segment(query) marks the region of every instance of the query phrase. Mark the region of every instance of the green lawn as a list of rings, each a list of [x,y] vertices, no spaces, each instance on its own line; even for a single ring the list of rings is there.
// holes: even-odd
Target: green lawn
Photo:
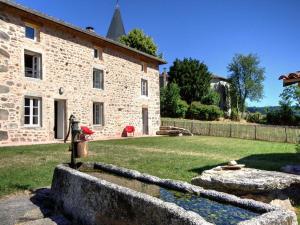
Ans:
[[[90,156],[83,161],[96,161],[114,164],[120,166],[134,169],[164,178],[169,178],[188,181],[193,177],[205,170],[229,161],[230,160],[238,160],[250,167],[271,170],[279,170],[284,164],[300,163],[300,154],[296,154],[296,145],[292,144],[278,143],[237,139],[233,139],[218,137],[204,137],[195,136],[193,137],[154,137],[130,139],[101,141],[89,143]],[[70,154],[68,150],[68,145],[62,144],[53,144],[51,145],[42,145],[15,147],[4,147],[0,148],[0,197],[17,191],[50,185],[52,177],[53,170],[56,165],[63,162],[68,162]]]

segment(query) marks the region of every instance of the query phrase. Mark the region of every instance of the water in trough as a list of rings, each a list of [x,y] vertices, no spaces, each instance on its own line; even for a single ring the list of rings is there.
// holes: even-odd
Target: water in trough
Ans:
[[[174,203],[179,206],[187,210],[195,212],[201,216],[206,220],[211,223],[218,225],[235,225],[243,221],[259,216],[260,214],[253,212],[249,210],[237,207],[229,204],[225,204],[202,197],[194,194],[181,192],[164,188],[157,185],[153,184],[146,183],[138,180],[129,178],[106,172],[101,170],[87,169],[81,169],[80,171],[115,184],[129,188],[139,192],[147,194],[160,199],[164,201]]]

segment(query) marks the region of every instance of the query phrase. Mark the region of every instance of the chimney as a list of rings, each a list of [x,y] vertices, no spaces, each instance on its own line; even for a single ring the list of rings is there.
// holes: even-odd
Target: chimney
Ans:
[[[87,29],[86,30],[90,32],[95,32],[94,29],[94,27],[89,26],[85,28]]]

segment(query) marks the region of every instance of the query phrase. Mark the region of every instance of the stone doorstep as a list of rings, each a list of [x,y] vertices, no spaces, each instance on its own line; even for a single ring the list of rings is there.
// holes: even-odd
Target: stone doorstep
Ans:
[[[52,201],[51,196],[50,189],[46,188],[41,188],[43,189],[38,189],[32,192],[27,191],[21,194],[12,195],[5,197],[0,200],[0,221],[7,225],[72,225],[69,221],[61,215],[56,213],[54,209],[54,205]]]

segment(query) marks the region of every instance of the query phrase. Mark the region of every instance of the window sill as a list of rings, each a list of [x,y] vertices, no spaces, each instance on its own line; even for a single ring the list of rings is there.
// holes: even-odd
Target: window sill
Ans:
[[[104,91],[104,89],[100,88],[94,88],[93,86],[93,90],[100,91]]]
[[[42,79],[41,78],[37,78],[29,77],[25,75],[25,78],[31,81],[42,81]]]
[[[40,129],[44,127],[38,126],[24,125],[23,128],[26,129]]]

